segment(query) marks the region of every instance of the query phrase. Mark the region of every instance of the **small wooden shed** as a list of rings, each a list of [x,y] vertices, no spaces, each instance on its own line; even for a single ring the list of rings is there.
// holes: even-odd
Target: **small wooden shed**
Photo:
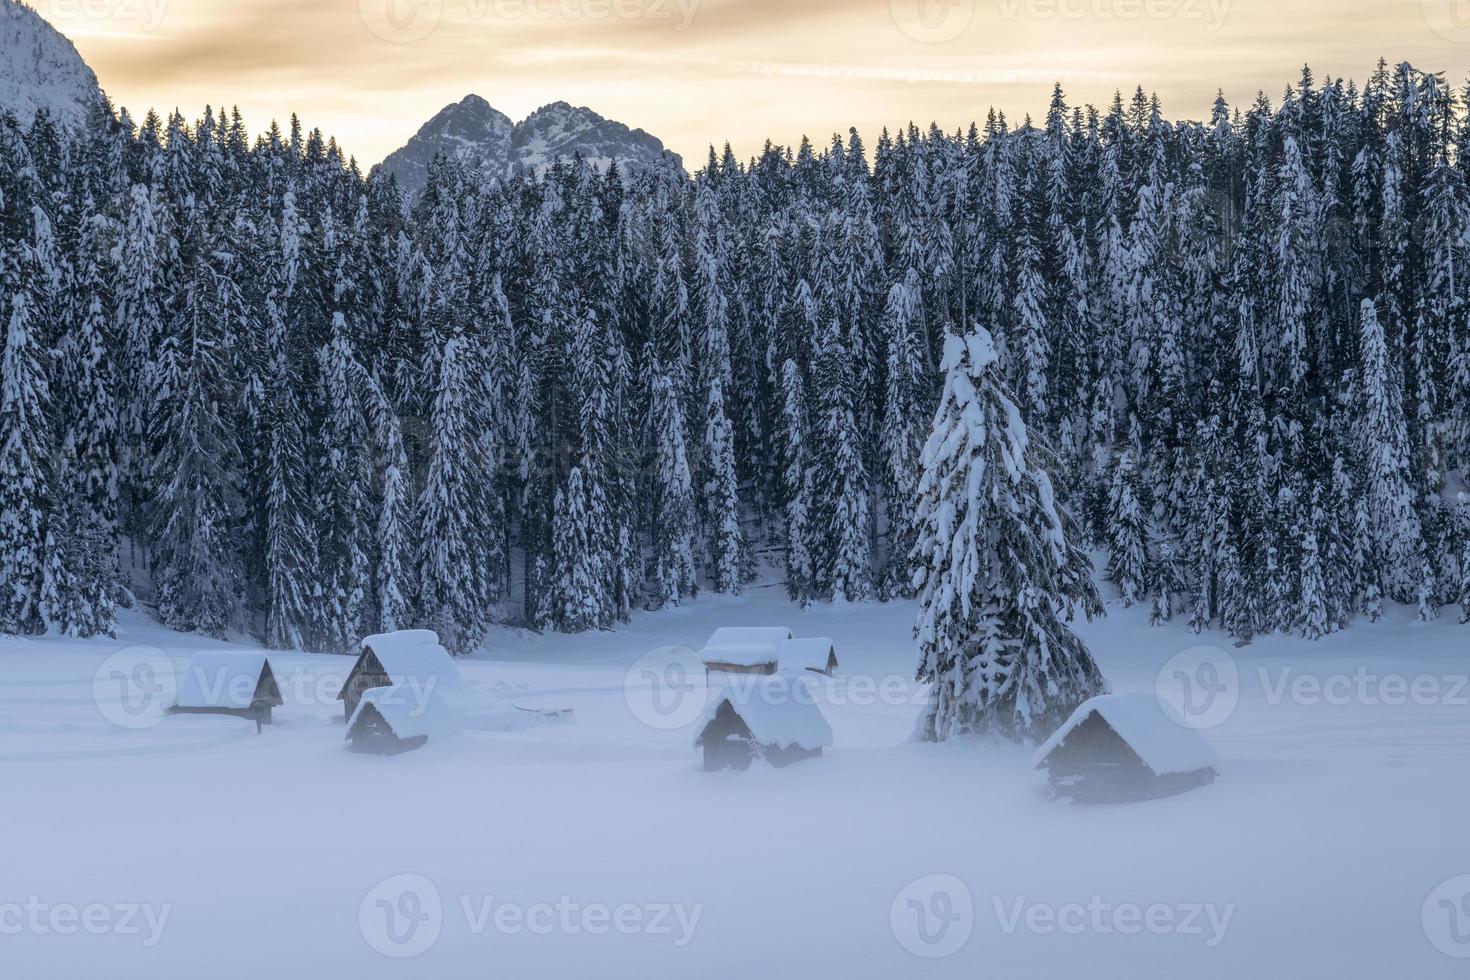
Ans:
[[[785,640],[778,649],[778,671],[795,673],[810,672],[831,677],[839,666],[834,644],[831,639],[823,637],[808,638],[804,637]]]
[[[370,689],[364,692],[348,724],[346,739],[351,752],[391,756],[420,748],[432,739],[440,740],[458,735],[461,730],[460,722],[451,708],[436,694],[425,694],[422,689],[405,685]]]
[[[1188,725],[1175,709],[1148,692],[1099,696],[1086,702],[1035,752],[1035,768],[1047,770],[1053,798],[1068,798],[1080,803],[1120,803],[1171,796],[1214,781],[1217,776],[1215,751],[1200,733]]]
[[[194,654],[179,685],[176,701],[169,711],[174,714],[213,714],[234,716],[254,720],[260,725],[272,724],[274,708],[284,703],[268,657],[260,651],[220,651]]]
[[[776,673],[781,645],[794,637],[791,630],[785,627],[726,627],[715,630],[700,653],[708,674],[715,673],[768,675]]]
[[[759,757],[778,769],[805,759],[822,756],[823,749],[833,745],[832,731],[816,702],[809,684],[804,678],[776,675],[751,683],[744,683],[720,689],[709,701],[694,744],[703,750],[704,770],[715,771],[727,768],[744,771]]]
[[[505,731],[518,730],[542,723],[564,723],[573,719],[570,711],[521,709],[486,692],[466,681],[434,632],[426,629],[368,636],[362,641],[360,654],[337,697],[344,702],[344,717],[350,722],[363,698],[372,690],[399,686],[414,695],[408,702],[422,702],[432,695],[442,701],[453,713],[464,730],[483,731]]]
[[[439,642],[437,634],[429,630],[409,630],[369,636],[362,640],[359,655],[337,698],[344,702],[344,717],[350,720],[364,694],[371,689],[411,684],[421,690],[433,691],[463,685],[463,680],[451,657]]]

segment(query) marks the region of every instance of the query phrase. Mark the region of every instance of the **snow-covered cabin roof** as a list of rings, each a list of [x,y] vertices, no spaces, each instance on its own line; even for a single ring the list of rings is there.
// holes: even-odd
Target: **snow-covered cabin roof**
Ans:
[[[463,728],[459,716],[438,693],[407,685],[396,685],[366,691],[348,724],[348,738],[352,738],[359,721],[369,707],[376,711],[386,722],[399,739],[422,737],[442,738],[459,734]]]
[[[728,703],[749,729],[754,742],[784,748],[795,746],[808,750],[830,747],[833,743],[833,731],[816,703],[815,685],[806,677],[776,675],[761,678],[756,682],[735,684],[718,689],[708,701],[695,741],[696,747],[702,744],[705,732],[724,704]]]
[[[424,686],[432,681],[440,687],[463,684],[463,680],[450,655],[439,642],[437,634],[429,630],[407,630],[393,633],[372,635],[362,639],[361,648],[363,653],[371,650],[394,685],[412,682]]]
[[[711,636],[699,654],[705,663],[723,663],[735,666],[756,666],[777,661],[780,645],[793,637],[791,630],[785,627],[728,627],[717,629]]]
[[[234,651],[203,652],[193,655],[179,684],[176,707],[183,708],[243,710],[252,707],[263,672],[267,669],[269,661],[264,651]],[[274,683],[261,693],[275,706],[282,703]]]
[[[786,640],[778,647],[779,668],[784,671],[800,671],[807,670],[825,673],[829,665],[835,661],[835,645],[829,637],[804,637]]]
[[[1216,752],[1200,732],[1190,727],[1174,708],[1161,701],[1153,693],[1124,693],[1096,697],[1080,705],[1071,716],[1036,752],[1033,760],[1036,768],[1041,768],[1050,754],[1063,744],[1069,735],[1093,714],[1097,714],[1139,757],[1154,774],[1160,776],[1194,771],[1215,766]]]
[[[464,679],[451,657],[439,642],[437,634],[429,630],[408,630],[366,637],[362,642],[363,654],[371,649],[392,683],[388,687],[399,687],[436,696],[453,711],[463,729],[478,731],[505,731],[524,727],[530,715],[511,704],[485,692]],[[386,688],[373,688],[369,693]]]

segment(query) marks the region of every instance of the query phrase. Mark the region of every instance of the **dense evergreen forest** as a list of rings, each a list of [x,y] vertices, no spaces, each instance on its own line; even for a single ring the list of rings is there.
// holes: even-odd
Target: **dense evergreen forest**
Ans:
[[[1280,99],[1232,109],[1221,97],[1207,122],[1172,122],[1143,90],[1102,110],[1070,107],[1059,86],[1041,123],[992,114],[966,131],[918,130],[766,150],[750,162],[714,153],[696,175],[598,173],[576,160],[509,180],[483,178],[440,160],[422,197],[407,201],[391,179],[367,178],[334,142],[295,123],[252,140],[237,113],[133,120],[109,110],[73,134],[44,117],[0,122],[0,632],[110,633],[119,604],[141,603],[178,630],[254,634],[272,647],[348,651],[363,634],[413,625],[436,629],[456,653],[475,648],[495,621],[582,632],[709,591],[779,581],[800,602],[913,596],[922,448],[942,411],[946,336],[989,332],[1000,378],[1058,472],[1054,492],[1125,602],[1246,637],[1279,629],[1320,637],[1390,602],[1470,607],[1470,243],[1470,133],[1464,97],[1437,75],[1381,64],[1362,85],[1304,74]]]

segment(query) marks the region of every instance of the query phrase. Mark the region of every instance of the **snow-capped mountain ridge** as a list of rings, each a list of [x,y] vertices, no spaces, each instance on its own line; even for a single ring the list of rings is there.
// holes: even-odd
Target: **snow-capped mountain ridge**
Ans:
[[[429,165],[439,152],[470,168],[501,176],[521,171],[541,172],[554,163],[580,154],[594,168],[605,171],[613,162],[627,172],[659,167],[683,174],[682,159],[649,133],[606,118],[587,107],[576,107],[562,100],[546,104],[517,124],[476,94],[442,109],[403,147],[388,156],[375,170],[394,174],[408,192],[417,193],[425,184]]]
[[[0,82],[0,111],[12,112],[22,125],[29,125],[39,109],[45,109],[56,119],[69,126],[83,126],[89,113],[103,98],[95,73],[84,61],[71,42],[29,6],[16,0],[0,0]]]

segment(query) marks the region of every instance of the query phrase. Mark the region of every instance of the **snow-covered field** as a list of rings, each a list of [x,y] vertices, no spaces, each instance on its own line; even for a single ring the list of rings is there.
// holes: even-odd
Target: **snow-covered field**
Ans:
[[[1406,610],[1317,643],[1270,637],[1238,650],[1221,637],[1146,627],[1144,609],[1120,610],[1081,629],[1116,690],[1150,690],[1183,676],[1217,683],[1206,734],[1220,752],[1220,780],[1174,799],[1106,808],[1051,803],[1026,748],[995,744],[928,746],[907,741],[922,695],[912,684],[911,604],[794,609],[768,589],[738,599],[705,598],[680,611],[641,615],[623,631],[572,637],[501,631],[461,670],[471,682],[527,707],[574,707],[576,724],[502,734],[474,733],[390,759],[347,753],[335,693],[350,658],[272,655],[287,703],[263,735],[237,719],[127,715],[106,658],[131,644],[162,648],[181,671],[190,652],[224,646],[126,618],[119,641],[0,641],[0,850],[0,975],[31,980],[153,977],[922,977],[1463,977],[1470,940],[1470,863],[1470,688],[1470,630],[1446,618],[1418,625]],[[664,645],[698,646],[716,625],[777,625],[834,638],[843,664],[823,696],[837,744],[824,757],[781,770],[702,773],[689,726],[665,731],[640,685],[639,657]],[[1170,659],[1199,643],[1219,645],[1203,674],[1196,655]]]

